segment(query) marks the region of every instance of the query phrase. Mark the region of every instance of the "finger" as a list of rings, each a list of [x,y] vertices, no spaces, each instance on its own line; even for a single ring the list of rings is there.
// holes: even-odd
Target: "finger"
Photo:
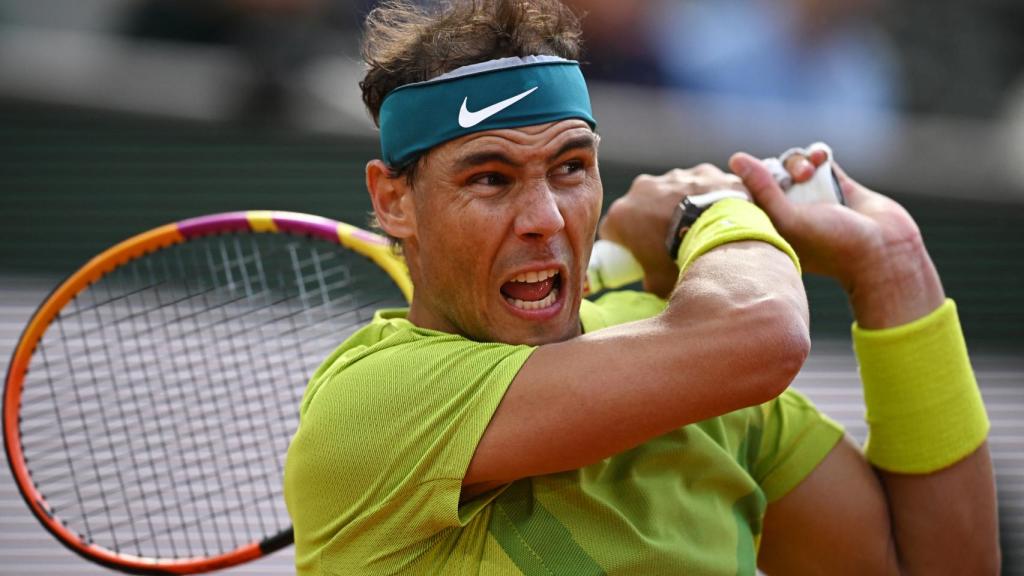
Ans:
[[[856,209],[866,198],[862,186],[846,174],[838,163],[832,162],[832,169],[840,186],[842,192],[847,206]]]
[[[607,217],[603,217],[600,221],[598,228],[598,238],[615,242],[618,238],[617,234],[613,232],[608,224]]]
[[[746,192],[746,189],[739,177],[733,174],[720,173],[716,175],[708,175],[697,177],[693,183],[701,189],[707,191],[726,189],[732,189]]]
[[[818,148],[810,150],[808,158],[812,164],[816,167],[818,167],[825,163],[829,158],[829,154],[826,150]]]
[[[799,153],[789,155],[784,162],[784,166],[792,178],[794,182],[800,183],[811,179],[814,175],[817,166],[810,161],[807,156]]]
[[[693,168],[692,172],[699,175],[719,175],[723,174],[722,170],[721,170],[716,166],[710,163],[705,162],[698,165]]]
[[[729,165],[731,170],[740,177],[757,204],[761,207],[778,226],[785,227],[786,223],[792,218],[794,208],[788,200],[770,172],[761,161],[748,154],[740,152],[735,154],[730,158]]]
[[[623,245],[622,236],[620,232],[622,216],[619,215],[625,212],[629,212],[627,207],[629,200],[624,196],[613,202],[609,207],[605,215],[601,218],[598,229],[598,238],[608,240]]]

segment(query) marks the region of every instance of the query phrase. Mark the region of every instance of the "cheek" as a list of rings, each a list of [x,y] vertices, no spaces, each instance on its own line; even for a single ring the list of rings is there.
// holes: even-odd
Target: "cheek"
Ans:
[[[501,234],[501,223],[495,218],[472,211],[463,211],[458,218],[448,218],[444,227],[434,232],[433,241],[426,252],[437,259],[429,263],[435,268],[445,271],[445,289],[459,291],[476,291],[479,287],[469,288],[473,285],[489,281],[492,260]]]
[[[603,193],[599,178],[594,182],[590,182],[577,194],[573,195],[570,208],[573,216],[574,227],[582,234],[589,238],[593,236],[596,231],[600,217],[603,198]]]
[[[587,265],[583,258],[588,258],[590,253],[600,219],[603,200],[603,192],[598,179],[596,186],[589,186],[585,193],[580,194],[576,200],[576,207],[575,222],[569,230],[574,244],[574,251],[579,259],[578,265],[585,269]]]

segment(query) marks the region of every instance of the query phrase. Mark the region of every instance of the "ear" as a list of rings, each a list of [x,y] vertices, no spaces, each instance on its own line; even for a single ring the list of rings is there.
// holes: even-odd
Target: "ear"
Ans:
[[[404,176],[392,177],[391,172],[383,161],[376,159],[369,162],[366,167],[366,183],[378,223],[386,233],[401,240],[414,236],[416,232],[415,212],[413,208],[412,189]]]

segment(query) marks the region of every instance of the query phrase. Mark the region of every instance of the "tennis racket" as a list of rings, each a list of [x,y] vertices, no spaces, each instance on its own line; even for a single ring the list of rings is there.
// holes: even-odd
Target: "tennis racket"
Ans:
[[[378,308],[405,305],[413,290],[404,266],[384,238],[326,218],[286,212],[237,212],[185,220],[138,235],[99,254],[60,285],[37,310],[16,347],[7,375],[3,409],[4,443],[10,467],[26,503],[43,526],[72,551],[110,568],[141,574],[179,574],[209,571],[253,560],[292,543],[292,533],[282,494],[283,459],[298,418],[297,410],[308,378],[323,359],[352,332],[369,321]]]

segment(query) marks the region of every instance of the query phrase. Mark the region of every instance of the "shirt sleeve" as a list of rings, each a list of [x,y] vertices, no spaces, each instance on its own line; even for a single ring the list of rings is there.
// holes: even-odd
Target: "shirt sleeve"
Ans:
[[[776,501],[785,495],[810,474],[840,440],[844,433],[842,426],[823,414],[803,395],[792,389],[788,389],[777,398],[760,406],[762,425],[760,448],[753,468],[752,474],[764,492],[768,502]]]
[[[412,330],[399,333],[320,374],[315,396],[306,401],[299,426],[288,453],[285,474],[286,499],[296,532],[297,566],[327,564],[340,573],[360,573],[373,565],[387,564],[388,571],[402,572],[403,564],[422,557],[446,530],[467,525],[499,491],[460,504],[461,483],[474,451],[507,388],[532,351],[533,347],[477,343],[453,335],[424,335]]]
[[[585,300],[581,303],[580,314],[581,323],[585,332],[589,333],[604,328],[628,322],[650,318],[664,311],[668,302],[648,292],[622,290],[606,293],[593,301]]]

